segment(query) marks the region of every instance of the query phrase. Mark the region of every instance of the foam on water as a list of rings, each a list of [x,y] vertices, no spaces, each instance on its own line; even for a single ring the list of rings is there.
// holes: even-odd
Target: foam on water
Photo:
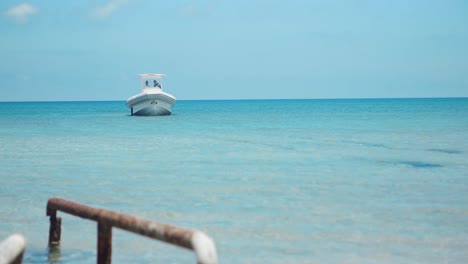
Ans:
[[[53,262],[58,259],[62,263],[94,263],[96,250],[96,223],[63,214],[61,251],[49,255],[46,247],[49,223],[45,213],[46,199],[56,196],[86,204],[131,214],[167,223],[200,229],[213,237],[217,245],[219,258],[222,263],[396,263],[463,263],[467,261],[468,229],[468,99],[310,100],[188,101],[181,101],[175,106],[173,115],[161,117],[131,117],[121,102],[0,103],[0,234],[2,238],[16,232],[22,233],[28,240],[25,263]],[[188,251],[122,231],[115,230],[113,242],[113,258],[114,262],[135,263],[162,262],[167,263],[195,262],[195,257]]]

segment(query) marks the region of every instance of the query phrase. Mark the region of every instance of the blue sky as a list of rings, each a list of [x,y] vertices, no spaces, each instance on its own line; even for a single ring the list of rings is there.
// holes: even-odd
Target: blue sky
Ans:
[[[370,98],[403,97],[468,97],[468,0],[423,1],[417,0],[307,0],[302,1],[248,0],[227,1],[213,0],[188,1],[126,0],[80,1],[24,1],[2,0],[0,4],[0,101],[124,100],[140,91],[138,73],[166,73],[165,89],[180,99],[269,99],[292,98]]]

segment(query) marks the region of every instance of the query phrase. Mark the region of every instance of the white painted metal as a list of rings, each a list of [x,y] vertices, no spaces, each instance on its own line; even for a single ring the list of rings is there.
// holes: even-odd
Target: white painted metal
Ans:
[[[26,240],[23,236],[18,234],[15,234],[10,236],[6,239],[0,243],[0,264],[12,264],[21,263],[23,254],[26,246]]]
[[[198,231],[195,231],[191,238],[192,246],[197,256],[197,263],[202,264],[216,264],[218,263],[217,258],[216,248],[214,243],[212,239],[208,236],[202,232]]]

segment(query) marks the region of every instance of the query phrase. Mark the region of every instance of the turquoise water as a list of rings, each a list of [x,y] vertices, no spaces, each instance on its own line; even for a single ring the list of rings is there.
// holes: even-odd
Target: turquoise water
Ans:
[[[221,263],[467,263],[468,257],[468,98],[454,99],[295,100],[195,101],[178,101],[173,115],[161,117],[131,117],[123,102],[72,102],[0,103],[0,238],[16,232],[23,234],[28,240],[24,263],[94,263],[96,251],[96,223],[60,213],[62,217],[62,244],[60,252],[48,257],[48,219],[45,215],[47,200],[52,197],[60,197],[89,205],[127,213],[158,221],[202,230],[214,238]],[[114,230],[113,247],[113,263],[195,263],[195,256],[189,251],[123,231]]]

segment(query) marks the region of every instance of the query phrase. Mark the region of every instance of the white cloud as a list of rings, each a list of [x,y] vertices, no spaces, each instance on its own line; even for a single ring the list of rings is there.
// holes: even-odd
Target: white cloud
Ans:
[[[39,12],[39,9],[27,3],[23,3],[8,9],[4,14],[13,18],[19,23],[25,23],[27,22],[29,17]]]
[[[127,3],[127,0],[109,0],[107,3],[101,6],[97,7],[92,10],[92,15],[96,17],[104,18],[109,16],[117,10]]]
[[[178,14],[183,17],[190,17],[194,15],[195,13],[195,8],[191,5],[185,5],[178,8]]]

